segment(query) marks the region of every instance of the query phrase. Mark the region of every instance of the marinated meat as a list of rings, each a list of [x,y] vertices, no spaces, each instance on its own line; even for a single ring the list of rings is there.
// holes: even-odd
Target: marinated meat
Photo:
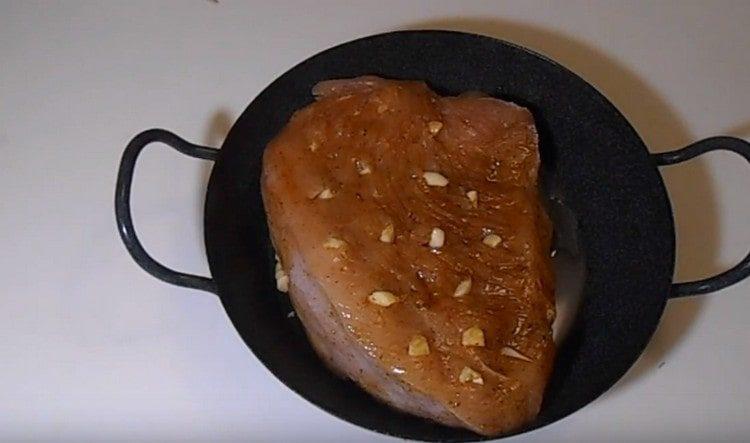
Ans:
[[[530,111],[511,103],[475,94],[456,97],[439,97],[422,82],[362,78],[326,81],[314,87],[316,102],[296,112],[281,133],[269,143],[264,155],[262,189],[271,235],[281,263],[277,271],[280,289],[287,289],[314,348],[333,371],[353,380],[372,395],[398,409],[451,426],[461,426],[486,435],[497,435],[521,427],[537,416],[555,354],[551,327],[555,314],[553,279],[550,258],[551,226],[540,200],[537,182],[539,164],[538,139]]]

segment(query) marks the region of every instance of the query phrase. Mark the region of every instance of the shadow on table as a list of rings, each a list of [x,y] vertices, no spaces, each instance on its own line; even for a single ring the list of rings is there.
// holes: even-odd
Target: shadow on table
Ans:
[[[750,137],[750,121],[744,123],[733,126],[726,130],[726,135],[742,138],[746,139]]]
[[[407,29],[442,29],[477,33],[509,41],[542,53],[564,65],[591,83],[614,103],[633,125],[649,147],[655,152],[683,147],[694,140],[677,112],[670,107],[656,90],[627,67],[595,47],[555,31],[521,23],[497,19],[457,17],[417,22],[405,27]],[[720,242],[719,223],[712,179],[702,159],[661,170],[675,211],[678,241],[676,281],[696,279],[714,274],[721,270],[718,266],[718,249]],[[670,301],[657,331],[641,358],[618,384],[618,388],[623,388],[644,374],[661,366],[667,359],[671,350],[678,346],[700,313],[704,300],[698,297]],[[749,130],[743,126],[739,131]]]

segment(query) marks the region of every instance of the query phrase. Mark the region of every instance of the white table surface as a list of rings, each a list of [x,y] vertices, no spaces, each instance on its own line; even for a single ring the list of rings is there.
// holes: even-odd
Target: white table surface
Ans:
[[[168,128],[192,141],[218,146],[235,118],[262,88],[294,64],[325,48],[366,34],[405,28],[450,28],[485,33],[526,45],[561,61],[598,87],[626,114],[654,152],[680,146],[703,137],[722,133],[750,138],[750,2],[669,1],[651,2],[429,2],[369,1],[312,2],[168,1],[37,2],[0,1],[0,430],[0,440],[305,441],[394,441],[329,416],[284,387],[250,354],[213,295],[162,284],[139,269],[121,246],[114,224],[113,195],[116,168],[124,145],[138,131],[155,126]],[[509,441],[748,441],[750,437],[750,332],[750,283],[745,282],[710,296],[670,302],[658,332],[641,360],[615,388],[587,408],[556,424]],[[737,262],[750,246],[750,167],[731,154],[718,153],[663,171],[675,206],[679,240],[677,279],[704,277]],[[182,271],[208,273],[202,242],[201,210],[209,164],[154,147],[143,154],[134,180],[134,216],[143,242],[156,258]]]

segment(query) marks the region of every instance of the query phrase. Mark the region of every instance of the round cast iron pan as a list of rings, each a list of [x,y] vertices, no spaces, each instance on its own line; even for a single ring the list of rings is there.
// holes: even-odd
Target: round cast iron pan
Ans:
[[[296,110],[312,102],[311,87],[322,80],[371,74],[388,78],[425,80],[437,93],[453,95],[474,89],[530,108],[539,130],[544,173],[576,220],[576,234],[586,269],[580,304],[572,328],[561,345],[542,408],[536,420],[516,434],[548,425],[586,406],[618,381],[644,350],[659,321],[668,298],[716,291],[750,275],[750,255],[730,271],[701,281],[673,284],[675,236],[671,206],[657,166],[677,163],[718,148],[734,151],[750,162],[750,144],[731,137],[710,138],[676,151],[652,155],[631,125],[604,96],[571,71],[538,54],[506,42],[478,35],[440,31],[403,31],[371,36],[337,46],[305,60],[274,81],[253,101],[235,123],[220,150],[193,145],[162,129],[148,130],[135,137],[126,148],[120,165],[115,202],[120,235],[136,262],[150,274],[169,283],[216,293],[246,344],[278,379],[309,401],[336,416],[370,430],[403,438],[431,441],[473,441],[487,439],[466,430],[447,427],[395,411],[373,399],[353,383],[337,377],[326,368],[312,350],[297,319],[286,317],[291,309],[287,299],[275,290],[273,252],[269,239],[259,183],[263,149]],[[129,204],[130,186],[137,156],[147,144],[159,141],[187,155],[214,161],[205,201],[205,242],[212,278],[179,273],[156,262],[145,251],[134,233]]]

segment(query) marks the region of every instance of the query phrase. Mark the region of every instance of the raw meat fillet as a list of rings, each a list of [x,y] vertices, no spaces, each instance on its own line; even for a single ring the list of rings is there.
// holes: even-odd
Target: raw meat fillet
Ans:
[[[462,426],[486,435],[495,435],[521,427],[537,416],[555,355],[551,326],[555,316],[553,280],[550,257],[551,225],[540,202],[537,181],[539,163],[538,140],[531,113],[515,104],[475,94],[458,97],[439,97],[422,82],[362,78],[326,81],[315,87],[316,102],[298,111],[265,150],[262,181],[263,196],[272,239],[280,258],[279,287],[287,289],[314,348],[334,371],[353,380],[372,395],[398,409],[452,426]]]

